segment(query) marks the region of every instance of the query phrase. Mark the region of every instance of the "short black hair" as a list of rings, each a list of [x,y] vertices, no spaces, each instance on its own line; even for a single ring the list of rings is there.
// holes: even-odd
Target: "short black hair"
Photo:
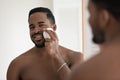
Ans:
[[[50,20],[51,24],[55,24],[55,19],[53,14],[50,9],[43,7],[37,7],[32,9],[31,9],[29,13],[28,19],[29,19],[31,15],[37,12],[42,12],[47,14],[47,18]]]
[[[105,9],[113,15],[115,19],[120,21],[120,0],[91,0],[96,6],[98,9]]]

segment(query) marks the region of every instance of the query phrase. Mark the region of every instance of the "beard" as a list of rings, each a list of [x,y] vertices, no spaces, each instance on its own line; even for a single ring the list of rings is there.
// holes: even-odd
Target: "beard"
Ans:
[[[41,48],[45,47],[45,39],[38,40],[34,40],[34,37],[37,35],[41,35],[42,37],[43,33],[42,32],[38,32],[38,33],[33,34],[31,38],[31,39],[37,48]]]
[[[99,30],[100,31],[95,31],[93,32],[93,36],[92,41],[97,44],[101,44],[105,42],[105,36],[104,32],[103,32]]]
[[[45,47],[45,41],[39,42],[40,41],[36,42],[32,40],[35,45],[37,48],[41,48]]]
[[[101,44],[105,42],[105,32],[101,27],[99,24],[100,24],[97,18],[93,19],[95,20],[90,20],[89,22],[92,30],[93,38],[92,36],[92,41],[96,44]]]
[[[43,43],[39,44],[34,43],[37,48],[41,48],[45,47],[44,41]]]

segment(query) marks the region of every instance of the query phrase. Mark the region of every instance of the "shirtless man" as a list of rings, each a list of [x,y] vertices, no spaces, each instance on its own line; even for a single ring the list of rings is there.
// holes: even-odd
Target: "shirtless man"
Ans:
[[[101,45],[101,49],[100,54],[98,54],[90,59],[84,63],[80,65],[72,72],[72,76],[70,80],[120,80],[120,0],[89,0],[89,2],[88,9],[90,13],[89,22],[91,26],[93,34],[93,41],[96,43]]]
[[[34,47],[28,51],[22,54],[13,60],[10,65],[8,69],[7,76],[7,80],[66,80],[67,76],[71,73],[72,67],[77,63],[81,63],[82,61],[83,56],[80,52],[76,52],[61,46],[58,43],[58,38],[55,32],[56,28],[57,28],[56,26],[54,17],[51,11],[47,8],[42,7],[38,7],[33,9],[29,12],[28,23],[29,21],[30,36],[32,41],[34,42],[35,46],[36,47]],[[43,36],[43,32],[47,32],[50,36],[52,38],[44,38]],[[53,29],[53,31],[49,30],[46,29],[49,27]]]

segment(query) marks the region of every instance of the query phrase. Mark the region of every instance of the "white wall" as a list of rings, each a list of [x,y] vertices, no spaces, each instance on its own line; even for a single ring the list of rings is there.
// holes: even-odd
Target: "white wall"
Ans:
[[[83,45],[82,40],[82,0],[54,0],[54,15],[55,13],[58,29],[58,33],[60,40],[60,44],[71,49],[73,49],[73,50],[82,52],[82,43]]]
[[[34,46],[34,45],[30,39],[29,35],[28,20],[28,13],[30,9],[39,6],[44,6],[49,7],[53,12],[53,9],[55,9],[54,13],[58,7],[56,8],[52,8],[55,7],[53,0],[0,0],[0,80],[6,80],[6,74],[9,63],[16,57],[22,53],[28,50],[32,47]],[[73,4],[72,3],[73,7],[69,5],[69,7],[66,6],[64,10],[64,7],[59,8],[60,11],[57,11],[56,16],[56,21],[59,22],[59,26],[58,24],[59,29],[57,30],[59,34],[60,39],[60,43],[66,47],[70,48],[74,50],[82,51],[82,42],[81,35],[82,37],[81,28],[81,8],[78,8],[78,3],[76,7],[75,5],[77,4]],[[68,13],[65,12],[65,15],[64,12],[66,9]],[[62,1],[60,0],[54,0],[57,1]],[[79,6],[81,4],[80,2]],[[72,1],[74,0],[69,0]],[[79,13],[80,15],[77,14]],[[76,0],[78,1],[80,0]],[[68,4],[70,3],[66,3]],[[59,21],[60,19],[60,23]],[[69,13],[71,14],[68,14]]]
[[[35,45],[31,42],[31,41],[29,37],[29,31],[27,19],[28,17],[28,13],[30,9],[35,7],[38,6],[48,6],[52,9],[53,8],[52,3],[53,3],[52,0],[0,0],[0,80],[7,80],[5,79],[6,77],[6,73],[8,66],[12,59],[13,59],[17,56],[26,51]]]

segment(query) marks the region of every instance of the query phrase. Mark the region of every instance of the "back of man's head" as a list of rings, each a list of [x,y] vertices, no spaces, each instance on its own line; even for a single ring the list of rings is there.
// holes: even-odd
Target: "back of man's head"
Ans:
[[[47,17],[53,25],[54,23],[55,25],[55,19],[53,14],[50,9],[43,7],[38,7],[31,9],[29,13],[28,20],[29,18],[32,14],[33,14],[37,12],[41,12],[46,13]]]
[[[120,0],[91,0],[96,6],[99,10],[102,9],[106,9],[109,13],[113,15],[115,19],[120,21]]]

